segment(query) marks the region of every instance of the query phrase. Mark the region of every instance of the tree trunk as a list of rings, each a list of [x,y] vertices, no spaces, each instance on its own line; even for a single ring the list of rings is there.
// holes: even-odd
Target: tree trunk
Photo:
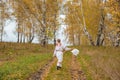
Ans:
[[[33,27],[31,30],[30,28],[30,34],[29,39],[29,43],[33,43],[31,42],[33,41],[35,36],[34,37],[35,31]]]
[[[90,42],[91,45],[95,46],[94,41],[93,41],[91,36],[87,30],[86,25],[84,14],[83,10],[82,1],[82,0],[81,1],[81,7],[80,5],[81,9],[83,21],[84,26],[83,24],[83,30],[85,34],[88,38]]]
[[[57,27],[55,22],[56,20],[56,13],[54,16],[54,21],[55,19],[54,24],[54,45],[56,45],[56,27]]]
[[[23,38],[23,43],[25,43],[25,39],[26,33],[25,35],[26,31],[26,26],[24,22],[23,23],[23,35],[24,33]]]
[[[3,39],[4,30],[4,26],[3,23],[4,25],[3,20],[1,24],[1,30],[0,28],[1,32],[0,38],[1,36],[0,40],[2,43]]]
[[[120,46],[120,28],[118,32],[117,32],[115,45],[116,47]]]
[[[80,45],[80,33],[78,33],[78,45]]]
[[[56,30],[54,28],[54,45],[56,45]],[[54,25],[54,27],[55,27],[55,26]]]
[[[18,28],[17,33],[17,43],[21,42],[20,41],[20,26],[18,21],[18,26],[17,30]]]
[[[2,42],[3,41],[4,29],[4,24],[5,22],[4,23],[5,10],[5,4],[4,6],[5,2],[2,1],[4,0],[1,0],[0,5],[0,41]]]
[[[23,43],[25,43],[25,35],[24,33],[23,39]]]
[[[99,25],[97,38],[96,46],[102,46],[104,41],[104,37],[105,25],[104,21],[105,21],[104,8],[104,6],[101,10],[101,14],[100,25]]]
[[[43,24],[45,24],[43,27],[42,32],[42,39],[41,43],[44,47],[46,44],[46,36],[47,38],[46,34],[46,0],[43,0],[43,9],[42,7],[43,11],[42,9],[43,13]]]
[[[23,33],[21,33],[20,36],[20,43],[22,43],[23,37]]]

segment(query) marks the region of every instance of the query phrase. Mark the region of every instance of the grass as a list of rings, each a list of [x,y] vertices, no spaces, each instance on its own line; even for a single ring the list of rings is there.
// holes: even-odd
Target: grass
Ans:
[[[0,80],[9,80],[7,79],[12,80],[23,80],[29,76],[29,75],[33,73],[39,69],[46,63],[47,63],[48,59],[49,61],[51,57],[51,54],[31,54],[31,55],[20,57],[15,61],[9,62],[4,63],[4,65],[0,66]]]
[[[23,80],[30,76],[33,73],[37,71],[44,65],[52,58],[52,54],[49,54],[53,52],[52,49],[53,51],[53,46],[50,45],[45,47],[42,47],[38,44],[26,44],[10,43],[0,43],[0,80]]]
[[[37,71],[52,58],[52,54],[51,54],[53,51],[54,50],[52,45],[49,45],[44,48],[37,44],[26,44],[8,43],[0,43],[0,80],[24,80],[30,76],[32,74]],[[84,46],[79,46],[74,48],[78,48],[80,50],[80,54],[78,55],[77,60],[79,62],[80,66],[85,74],[87,78],[87,80],[119,80],[120,78],[120,47],[117,48],[113,47],[102,47]],[[71,62],[71,58],[72,56],[70,52],[68,52],[64,54],[63,67],[61,70],[56,70],[56,63],[54,63],[45,79],[46,80],[72,80],[71,77],[70,70]]]
[[[51,45],[44,47],[42,47],[38,44],[26,44],[12,43],[6,43],[2,42],[4,43],[0,43],[0,61],[6,61],[10,60],[8,61],[15,59],[19,56],[27,55],[25,56],[29,55],[29,53],[39,54],[44,53],[48,53],[53,52],[53,46]]]
[[[84,55],[80,54],[77,58],[78,62],[79,60],[80,65],[82,68],[82,69],[86,76],[87,80],[92,80],[92,77],[89,71],[88,70],[88,66],[86,62],[85,64],[85,61],[86,59],[89,64],[88,60],[89,62],[90,58],[88,55]]]
[[[66,53],[64,55],[63,65],[61,70],[56,70],[56,63],[54,64],[50,71],[48,75],[45,79],[46,80],[71,80],[70,68],[71,58],[70,52]]]
[[[81,51],[79,56],[78,57],[78,61],[79,61],[81,65],[83,70],[85,71],[87,78],[87,80],[119,80],[120,78],[120,66],[119,68],[120,64],[120,48],[108,47],[94,47],[88,46],[86,47],[78,47],[80,50]]]

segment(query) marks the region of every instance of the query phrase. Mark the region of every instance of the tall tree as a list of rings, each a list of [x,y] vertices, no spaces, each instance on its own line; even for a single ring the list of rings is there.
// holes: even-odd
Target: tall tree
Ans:
[[[100,8],[100,12],[101,18],[100,16],[100,21],[98,29],[97,40],[96,45],[98,46],[102,46],[105,38],[105,11],[104,10],[106,1],[104,0],[99,0],[99,4],[101,4]]]
[[[68,1],[66,5],[66,6],[68,10],[66,16],[67,14],[66,21],[67,25],[68,23],[68,27],[69,29],[69,25],[74,24],[72,25],[76,24],[74,27],[75,30],[77,24],[78,28],[79,26],[80,28],[81,41],[87,41],[84,43],[88,42],[88,40],[91,45],[95,45],[95,42],[94,41],[96,37],[97,32],[97,28],[99,21],[100,17],[100,13],[98,9],[99,9],[99,7],[96,1],[98,0],[74,0],[70,2]],[[84,38],[84,34],[85,35],[87,36],[85,40]],[[71,23],[70,21],[71,19],[72,21]],[[74,21],[76,22],[73,23],[73,21]],[[82,37],[83,35],[83,39]],[[71,16],[73,17],[70,17]]]
[[[56,32],[58,20],[57,21],[58,9],[58,4],[57,0],[35,0],[37,1],[31,0],[32,1],[26,0],[17,0],[16,2],[16,0],[13,2],[18,3],[14,5],[17,7],[13,7],[15,17],[16,17],[17,24],[20,26],[17,27],[18,37],[18,42],[22,42],[26,40],[25,37],[26,35],[27,39],[28,40],[26,41],[31,43],[35,37],[35,33],[37,35],[40,43],[44,46],[48,43],[48,39],[50,39],[50,37],[54,37]],[[22,6],[19,6],[20,5]],[[25,21],[27,22],[24,22]]]
[[[5,22],[5,18],[6,12],[5,14],[6,6],[5,1],[1,0],[0,3],[0,40],[2,43],[3,39],[4,32]]]
[[[107,33],[109,35],[107,36],[110,41],[111,43],[112,41],[112,45],[115,46],[120,46],[120,0],[107,0],[106,3],[106,8],[105,9],[108,14],[107,23],[106,23],[108,27]]]

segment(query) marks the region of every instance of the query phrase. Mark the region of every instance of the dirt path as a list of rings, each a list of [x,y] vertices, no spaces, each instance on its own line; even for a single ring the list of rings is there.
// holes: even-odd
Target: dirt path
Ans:
[[[77,60],[76,56],[72,56],[71,68],[70,71],[72,79],[73,80],[86,80],[86,79],[85,75],[81,69],[80,65],[77,61],[76,58]]]
[[[33,74],[31,74],[31,78],[30,76],[27,80],[46,80],[44,79],[51,80],[63,80],[63,79],[66,80],[68,80],[68,79],[65,78],[67,77],[70,77],[72,79],[69,79],[70,80],[86,80],[86,77],[84,73],[81,69],[79,62],[78,62],[76,57],[74,56],[73,55],[70,61],[67,61],[68,59],[66,61],[66,58],[64,62],[63,69],[58,71],[55,69],[54,70],[52,74],[51,71],[50,71],[53,66],[56,67],[53,65],[56,61],[56,59],[55,58],[51,60],[46,64],[37,72]],[[62,77],[59,76],[63,74],[68,74],[66,73],[70,73],[67,75],[62,76],[65,77],[62,79]],[[66,66],[67,65],[67,67],[69,66],[68,65],[69,64],[65,64],[67,62],[71,63],[69,65],[71,67],[68,68],[67,69]],[[47,76],[51,76],[47,78],[46,79]],[[68,57],[69,58],[70,60],[70,57]],[[66,72],[67,71],[69,72]],[[57,79],[54,79],[55,78]]]
[[[44,79],[47,75],[50,69],[51,69],[52,63],[53,65],[55,61],[56,61],[54,57],[53,59],[52,59],[46,64],[37,72],[31,75],[32,76],[27,79],[28,80],[44,80]]]
[[[72,80],[71,77],[70,70],[71,56],[69,53],[65,53],[63,59],[62,66],[63,67],[59,70],[56,69],[56,65],[57,61],[54,63],[50,70],[48,74],[48,76],[46,76],[45,80]]]

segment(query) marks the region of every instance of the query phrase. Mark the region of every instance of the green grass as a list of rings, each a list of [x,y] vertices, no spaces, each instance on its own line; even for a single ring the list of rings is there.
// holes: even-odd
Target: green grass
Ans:
[[[37,71],[52,58],[52,54],[49,54],[53,52],[53,50],[54,50],[52,45],[49,45],[44,48],[37,44],[26,44],[8,43],[0,43],[0,80],[24,80],[30,76],[32,74]],[[87,78],[87,80],[119,80],[120,78],[120,47],[117,48],[113,47],[102,47],[84,46],[79,46],[74,48],[78,48],[80,50],[80,54],[78,55],[77,60],[79,62],[80,66],[85,74]],[[70,72],[71,60],[72,55],[71,52],[68,52],[64,54],[63,67],[61,70],[56,70],[56,63],[54,63],[45,79],[46,80],[72,80]]]
[[[64,55],[63,65],[61,70],[56,70],[56,63],[54,64],[53,65],[49,73],[48,72],[48,76],[44,79],[47,80],[71,80],[70,67],[71,60],[71,56],[70,52],[66,53]]]
[[[37,71],[43,66],[52,58],[52,54],[49,54],[53,52],[52,49],[53,51],[53,46],[51,45],[49,45],[45,47],[43,47],[38,44],[27,44],[11,43],[0,43],[0,80],[23,80],[30,76],[33,73]]]
[[[12,80],[24,80],[26,78],[32,73],[36,71],[42,67],[50,58],[51,60],[51,54],[31,54],[27,56],[20,57],[16,60],[14,61],[6,62],[4,65],[0,66],[0,80],[9,80],[7,79]]]
[[[27,44],[11,43],[0,43],[0,80],[23,80],[27,78],[32,74],[37,71],[43,66],[52,58],[52,54],[49,54],[53,52],[52,49],[53,51],[53,46],[49,45],[45,47],[42,47],[38,44]]]

